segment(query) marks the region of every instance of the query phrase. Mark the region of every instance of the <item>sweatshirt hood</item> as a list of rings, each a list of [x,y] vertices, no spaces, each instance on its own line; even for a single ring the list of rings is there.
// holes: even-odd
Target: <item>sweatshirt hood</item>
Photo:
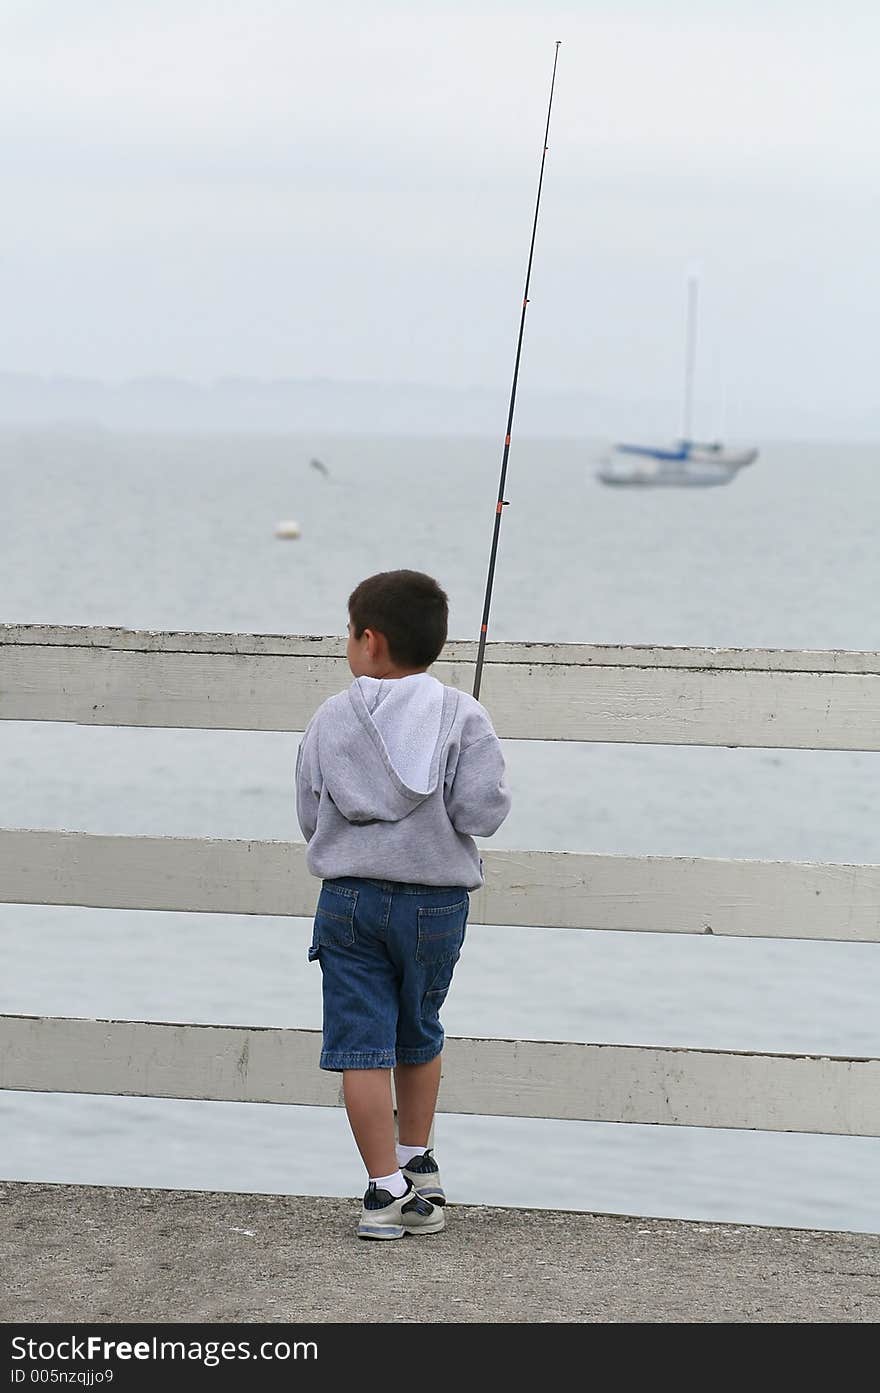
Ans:
[[[321,733],[321,763],[327,790],[342,815],[350,822],[399,821],[435,791],[440,775],[442,751],[456,715],[459,693],[425,672],[394,679],[357,678],[335,702],[334,718]]]

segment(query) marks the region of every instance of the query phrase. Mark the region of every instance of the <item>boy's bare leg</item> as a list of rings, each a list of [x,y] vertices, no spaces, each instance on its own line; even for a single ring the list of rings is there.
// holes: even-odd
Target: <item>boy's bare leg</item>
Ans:
[[[427,1146],[431,1135],[441,1076],[441,1054],[424,1064],[398,1064],[394,1070],[399,1139],[402,1144]]]
[[[349,1124],[369,1177],[391,1176],[398,1170],[395,1146],[394,1117],[391,1090],[391,1069],[349,1069],[343,1071],[343,1094]]]

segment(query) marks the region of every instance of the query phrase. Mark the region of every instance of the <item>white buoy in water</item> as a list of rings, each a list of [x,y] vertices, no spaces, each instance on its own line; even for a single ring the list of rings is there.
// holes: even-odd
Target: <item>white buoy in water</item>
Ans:
[[[295,539],[301,537],[301,530],[298,522],[292,519],[280,520],[276,526],[275,533],[276,537],[283,539]]]

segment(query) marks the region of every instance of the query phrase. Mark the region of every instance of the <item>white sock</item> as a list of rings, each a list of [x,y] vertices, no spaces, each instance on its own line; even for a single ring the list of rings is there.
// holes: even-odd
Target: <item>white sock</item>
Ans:
[[[416,1156],[423,1154],[427,1148],[427,1145],[417,1146],[397,1144],[396,1149],[397,1160],[400,1166],[403,1167]]]
[[[408,1184],[400,1169],[389,1175],[380,1177],[369,1177],[370,1183],[375,1183],[377,1189],[388,1191],[395,1199],[401,1197],[407,1192]]]

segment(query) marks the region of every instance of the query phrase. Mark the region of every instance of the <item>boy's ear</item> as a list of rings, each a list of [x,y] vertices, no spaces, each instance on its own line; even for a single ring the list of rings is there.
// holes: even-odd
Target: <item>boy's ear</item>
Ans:
[[[382,661],[388,658],[387,645],[387,641],[384,635],[379,631],[368,628],[364,630],[364,635],[367,636],[368,652],[371,661]]]

